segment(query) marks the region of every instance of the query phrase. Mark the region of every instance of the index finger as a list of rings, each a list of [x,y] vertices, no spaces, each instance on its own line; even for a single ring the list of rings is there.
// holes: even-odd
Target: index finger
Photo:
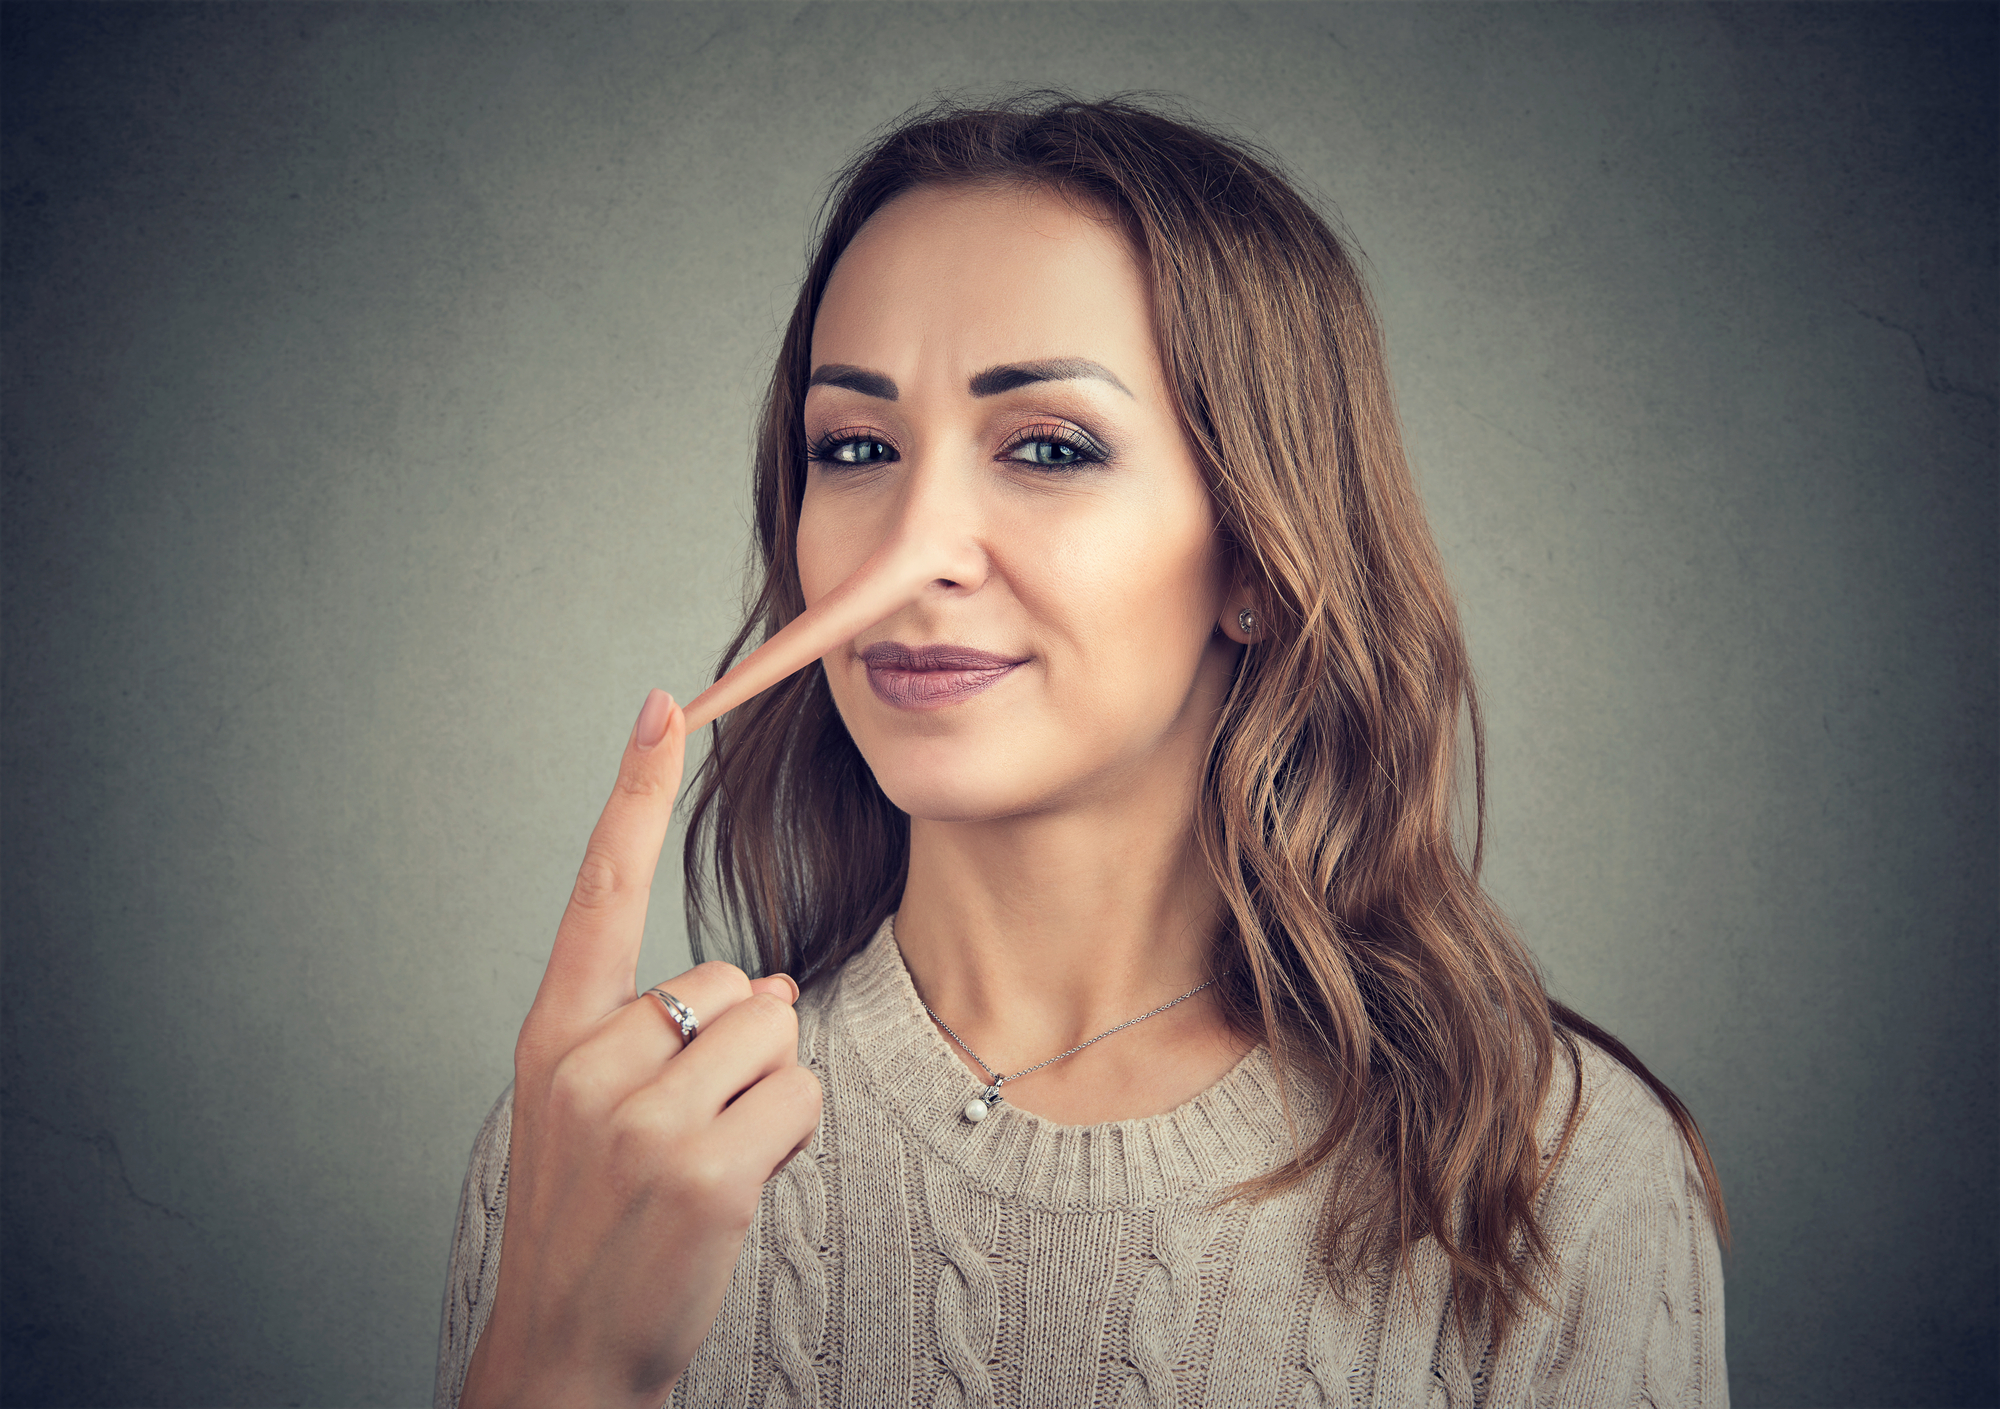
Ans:
[[[665,691],[650,691],[624,751],[616,783],[590,838],[528,1021],[572,1033],[632,1000],[651,884],[684,768],[686,729],[683,711]]]

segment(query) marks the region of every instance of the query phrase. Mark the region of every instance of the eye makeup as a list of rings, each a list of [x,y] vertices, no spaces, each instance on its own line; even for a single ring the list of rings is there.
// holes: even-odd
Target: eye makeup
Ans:
[[[1081,465],[1106,463],[1111,455],[1096,439],[1075,427],[1054,423],[1043,423],[1024,428],[1008,438],[1000,452],[1000,458],[1044,468],[1064,468]],[[1051,453],[1049,457],[1024,457],[1014,453],[1028,447]]]
[[[856,428],[842,428],[828,431],[810,442],[806,454],[807,462],[837,469],[861,468],[886,463],[901,458],[893,444],[877,432]]]
[[[1112,448],[1099,436],[1066,418],[1037,420],[1006,433],[993,455],[996,460],[1038,469],[1063,470],[1110,463],[1116,457]],[[834,470],[857,469],[900,461],[901,453],[893,438],[881,430],[867,426],[851,425],[829,429],[815,436],[808,430],[807,462]],[[1032,448],[1031,454],[1017,453]]]

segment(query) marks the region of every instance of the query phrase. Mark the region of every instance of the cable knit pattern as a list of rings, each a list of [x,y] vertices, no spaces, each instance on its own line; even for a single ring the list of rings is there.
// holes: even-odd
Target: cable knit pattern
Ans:
[[[965,1206],[959,1188],[927,1168],[919,1171],[921,1193],[941,1258],[933,1297],[931,1322],[943,1378],[934,1405],[987,1409],[996,1404],[990,1366],[998,1337],[1000,1311],[998,1284],[991,1265],[993,1206]],[[986,1237],[976,1236],[984,1224]]]
[[[760,1241],[768,1270],[764,1347],[775,1370],[776,1381],[769,1393],[787,1403],[816,1407],[822,1402],[821,1369],[815,1353],[822,1344],[828,1297],[825,1190],[817,1159],[801,1156],[793,1159],[772,1183],[766,1197],[774,1216],[763,1220]]]
[[[497,1284],[506,1201],[507,1159],[510,1147],[512,1086],[510,1082],[487,1115],[463,1185],[440,1333],[440,1361],[434,1396],[436,1404],[456,1407],[474,1346],[486,1320]]]
[[[1394,1406],[1398,1409],[1477,1409],[1481,1406],[1727,1406],[1719,1260],[1698,1177],[1669,1117],[1645,1086],[1596,1048],[1584,1045],[1581,1128],[1540,1195],[1537,1209],[1558,1256],[1549,1311],[1529,1307],[1499,1352],[1481,1322],[1461,1331],[1450,1309],[1448,1264],[1433,1242],[1340,1297],[1313,1266],[1313,1239],[1331,1171],[1255,1205],[1220,1200],[1232,1185],[1281,1161],[1291,1149],[1271,1061],[1260,1047],[1200,1097],[1165,1115],[1090,1127],[1058,1127],[1004,1102],[976,1126],[959,1115],[978,1086],[925,1016],[887,925],[870,946],[799,1002],[801,1054],[826,1087],[822,1124],[808,1148],[767,1185],[719,1315],[671,1399],[676,1407],[822,1404],[857,1409],[1053,1406]],[[435,1405],[453,1409],[494,1289],[503,1216],[510,1099],[504,1094],[481,1131],[466,1180],[447,1289]],[[1546,1149],[1559,1129],[1572,1090],[1566,1062],[1539,1126]],[[1325,1115],[1311,1093],[1294,1093],[1294,1110],[1306,1131]]]
[[[1117,1400],[1119,1409],[1170,1409],[1181,1401],[1181,1380],[1206,1363],[1193,1346],[1202,1299],[1204,1263],[1213,1262],[1191,1238],[1189,1230],[1167,1210],[1150,1213],[1151,1235],[1139,1240],[1145,1260],[1133,1299],[1129,1322],[1129,1357],[1134,1373],[1127,1378]]]

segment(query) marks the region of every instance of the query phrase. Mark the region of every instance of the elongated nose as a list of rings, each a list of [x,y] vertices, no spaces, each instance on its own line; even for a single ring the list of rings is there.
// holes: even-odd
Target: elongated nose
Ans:
[[[909,476],[888,537],[861,566],[703,692],[685,709],[689,729],[699,728],[932,591],[976,591],[985,581],[990,567],[978,534],[978,513],[967,488],[943,467],[920,467]]]

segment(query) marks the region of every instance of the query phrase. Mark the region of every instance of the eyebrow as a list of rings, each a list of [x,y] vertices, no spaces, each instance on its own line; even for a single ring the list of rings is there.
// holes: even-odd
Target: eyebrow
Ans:
[[[999,365],[977,373],[968,382],[970,393],[976,397],[988,397],[1040,382],[1085,379],[1103,380],[1130,397],[1134,395],[1115,374],[1098,362],[1080,358],[1057,358],[1031,362]],[[877,399],[897,401],[900,391],[891,377],[847,364],[824,364],[811,374],[807,386],[828,385],[845,388]]]
[[[974,397],[991,396],[1035,383],[1089,378],[1107,382],[1131,398],[1133,393],[1109,369],[1094,361],[1078,358],[1058,358],[1032,362],[997,366],[978,373],[970,379],[969,388]]]
[[[868,396],[894,402],[900,396],[895,382],[885,375],[846,364],[824,364],[811,374],[807,386],[827,385],[845,388]]]

